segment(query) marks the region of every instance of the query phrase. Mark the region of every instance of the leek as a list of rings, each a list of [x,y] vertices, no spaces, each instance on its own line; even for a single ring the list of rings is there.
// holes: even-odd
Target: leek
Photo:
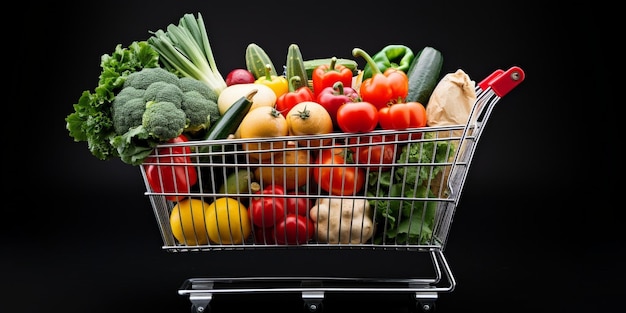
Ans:
[[[209,41],[208,36],[204,22],[200,13],[196,19],[192,14],[185,14],[180,20],[178,25],[172,24],[168,25],[165,31],[161,29],[151,33],[152,35],[147,41],[159,54],[161,63],[163,67],[180,76],[186,76],[196,79],[205,83],[219,95],[226,86],[226,82],[217,67]]]

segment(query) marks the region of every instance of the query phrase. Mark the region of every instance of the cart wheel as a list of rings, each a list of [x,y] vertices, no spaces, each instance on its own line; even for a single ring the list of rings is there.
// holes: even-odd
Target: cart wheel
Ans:
[[[321,302],[305,302],[304,307],[307,312],[314,312],[319,313],[323,312],[323,303]]]
[[[205,306],[207,307],[197,306],[196,304],[192,304],[191,307],[191,313],[209,313],[211,312],[211,308],[210,305]]]
[[[435,312],[435,307],[436,309],[435,302],[433,301],[418,301],[416,304],[416,305],[418,312],[429,313]]]

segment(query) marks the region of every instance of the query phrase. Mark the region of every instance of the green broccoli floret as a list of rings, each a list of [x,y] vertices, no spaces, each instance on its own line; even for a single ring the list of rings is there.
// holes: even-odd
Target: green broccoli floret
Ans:
[[[205,98],[197,91],[192,90],[184,93],[181,108],[185,112],[188,122],[185,131],[193,133],[209,128],[220,116],[219,110],[216,102]]]
[[[124,88],[117,93],[112,103],[112,107],[118,107],[123,106],[125,102],[131,99],[138,98],[143,98],[144,94],[145,94],[145,90],[141,89],[138,89],[130,86],[125,88]]]
[[[208,85],[201,81],[190,77],[183,77],[178,81],[180,82],[179,86],[183,92],[192,91],[196,91],[200,93],[205,98],[212,101],[217,103],[218,98],[219,94],[217,94],[215,90],[209,87]]]
[[[161,101],[163,102],[148,102],[144,113],[142,117],[142,124],[144,128],[150,135],[163,141],[166,141],[181,135],[187,123],[187,119],[184,111],[176,106],[174,103]]]
[[[144,68],[140,71],[134,72],[128,75],[123,85],[123,89],[124,88],[131,86],[137,89],[147,89],[149,85],[155,82],[166,82],[179,86],[179,78],[176,74],[172,73],[165,69],[160,67],[155,67],[153,68]]]
[[[146,102],[140,97],[134,98],[125,101],[114,101],[112,108],[112,117],[114,129],[116,134],[121,135],[127,132],[131,128],[135,127],[142,124],[143,116],[146,109]]]
[[[149,85],[145,90],[143,98],[146,102],[152,101],[153,102],[170,102],[174,104],[180,109],[183,98],[183,91],[175,84],[163,81],[158,81]]]
[[[143,100],[143,96],[146,90],[136,88],[129,86],[130,87],[123,88],[115,97],[111,105],[111,117],[114,131],[117,135],[121,135],[128,131],[131,127],[135,127],[141,125],[143,112],[145,111],[145,106],[146,102]]]

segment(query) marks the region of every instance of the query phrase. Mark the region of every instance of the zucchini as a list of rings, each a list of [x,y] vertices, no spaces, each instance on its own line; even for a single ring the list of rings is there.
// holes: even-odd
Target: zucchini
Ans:
[[[252,99],[257,92],[257,89],[252,89],[247,95],[240,98],[231,105],[209,130],[205,139],[210,140],[225,139],[230,135],[235,133],[241,122],[250,109],[253,103]]]
[[[409,84],[406,102],[418,102],[426,107],[433,91],[440,79],[440,75],[443,63],[443,57],[441,52],[434,48],[430,47],[425,47],[418,52],[407,71],[408,82]]]
[[[312,73],[314,69],[321,65],[330,64],[332,58],[320,58],[322,59],[317,59],[305,60],[303,61],[305,69],[307,74],[307,77],[310,81],[312,78]],[[342,65],[352,70],[354,76],[358,74],[358,68],[357,70],[358,65],[355,60],[342,58],[337,58],[336,65]]]
[[[275,67],[269,56],[261,47],[254,43],[250,43],[246,48],[245,57],[246,66],[249,71],[254,75],[255,79],[266,76],[266,67],[269,63],[270,69],[270,75],[278,75]]]
[[[285,73],[286,79],[290,82],[289,90],[296,90],[302,87],[308,87],[308,77],[302,56],[301,52],[297,44],[291,44],[288,49],[287,58],[285,68]],[[299,81],[290,79],[297,76],[301,79]]]

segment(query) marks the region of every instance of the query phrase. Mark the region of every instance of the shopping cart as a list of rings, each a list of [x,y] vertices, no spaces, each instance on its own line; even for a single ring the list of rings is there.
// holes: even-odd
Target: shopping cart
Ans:
[[[266,139],[231,139],[162,144],[155,149],[154,155],[140,167],[147,191],[163,240],[163,249],[170,252],[218,253],[222,251],[276,251],[282,253],[293,251],[332,251],[336,257],[357,250],[360,254],[401,252],[421,257],[425,263],[411,263],[410,267],[429,270],[397,278],[390,275],[383,278],[358,274],[367,266],[355,267],[356,274],[327,275],[329,269],[314,274],[260,275],[191,278],[184,281],[177,293],[189,296],[192,312],[208,312],[213,295],[219,293],[301,293],[305,311],[322,312],[325,294],[354,292],[393,293],[408,293],[414,300],[419,311],[433,311],[439,293],[454,291],[456,282],[444,252],[454,214],[459,202],[476,147],[494,106],[500,99],[524,80],[525,73],[518,66],[505,70],[497,70],[476,85],[476,97],[467,124],[429,127],[399,131],[376,130],[365,134],[336,133],[312,136],[295,136]],[[165,173],[183,170],[192,188],[181,190],[153,190],[146,174],[146,166],[158,166]],[[299,214],[309,221],[315,217],[315,223],[307,223],[301,228],[275,224],[287,220],[286,200],[302,200],[309,204]],[[371,165],[358,165],[348,162],[318,162],[325,151],[352,158],[366,149]],[[253,201],[263,202],[272,209],[258,212],[275,223],[263,228],[252,222]],[[200,212],[188,213],[186,222],[179,203],[170,199],[202,199]],[[382,155],[371,152],[384,146],[391,147],[396,160],[392,163],[383,163]],[[243,212],[230,202],[221,202],[221,209],[213,204],[226,197],[245,208]],[[306,155],[306,162],[288,161],[287,155]],[[172,160],[174,153],[179,157],[183,152],[186,166]],[[319,181],[324,173],[330,175],[329,183]],[[260,146],[257,150],[242,149],[250,145]],[[272,188],[275,184],[283,187],[281,193]],[[271,155],[269,161],[264,161],[261,153]],[[363,187],[350,189],[359,180]],[[331,175],[347,175],[355,181]],[[293,180],[306,183],[287,186]],[[299,193],[288,193],[286,189],[298,189]],[[179,217],[174,221],[171,217],[175,211]],[[281,202],[284,206],[280,211],[276,208]],[[332,190],[344,190],[331,195]],[[373,159],[380,156],[380,163]]]

